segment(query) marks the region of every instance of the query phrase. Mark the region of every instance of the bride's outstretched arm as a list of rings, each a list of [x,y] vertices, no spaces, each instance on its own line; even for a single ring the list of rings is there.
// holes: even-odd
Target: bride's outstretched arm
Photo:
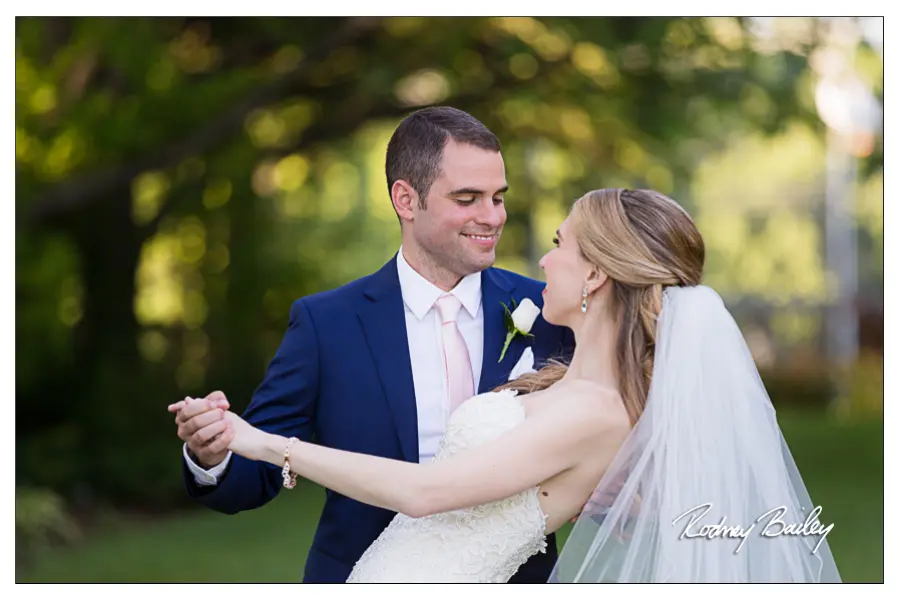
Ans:
[[[294,443],[290,455],[292,471],[325,487],[362,502],[417,517],[468,507],[505,498],[530,488],[574,466],[586,451],[596,451],[596,440],[615,444],[622,440],[620,425],[611,423],[595,403],[581,402],[571,398],[547,399],[547,402],[564,402],[570,406],[537,414],[492,442],[441,461],[422,465],[334,449],[298,441]],[[245,423],[236,415],[228,414],[237,430],[231,450],[248,458],[283,466],[287,438],[262,432]]]

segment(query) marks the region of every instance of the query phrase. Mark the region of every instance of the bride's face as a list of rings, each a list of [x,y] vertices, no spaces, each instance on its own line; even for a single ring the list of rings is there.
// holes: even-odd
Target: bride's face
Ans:
[[[554,242],[555,247],[542,257],[539,264],[546,274],[547,285],[543,291],[544,303],[542,313],[545,320],[554,325],[572,327],[580,314],[583,288],[592,271],[591,266],[581,253],[571,232],[570,220],[568,217],[558,229]]]

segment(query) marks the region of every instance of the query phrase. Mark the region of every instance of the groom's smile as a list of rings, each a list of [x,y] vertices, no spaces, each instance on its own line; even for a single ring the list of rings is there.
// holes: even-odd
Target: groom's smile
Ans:
[[[495,246],[499,238],[499,234],[481,235],[469,234],[463,233],[462,236],[469,239],[479,246],[490,249]]]

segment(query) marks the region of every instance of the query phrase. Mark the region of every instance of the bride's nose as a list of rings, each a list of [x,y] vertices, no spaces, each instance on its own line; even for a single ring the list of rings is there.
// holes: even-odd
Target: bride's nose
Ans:
[[[543,255],[541,259],[539,261],[539,265],[541,269],[546,270],[545,262],[549,253],[544,255]]]

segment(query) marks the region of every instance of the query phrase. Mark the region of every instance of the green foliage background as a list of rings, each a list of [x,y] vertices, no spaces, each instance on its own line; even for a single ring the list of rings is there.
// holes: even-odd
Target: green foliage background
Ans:
[[[17,526],[24,540],[45,539],[35,530],[57,530],[56,539],[72,540],[70,520],[122,507],[155,515],[183,507],[178,442],[165,405],[183,397],[223,389],[238,410],[246,406],[285,330],[289,305],[298,297],[342,284],[377,269],[397,250],[400,235],[384,180],[384,150],[392,130],[405,114],[423,105],[449,104],[473,113],[500,136],[507,168],[509,218],[499,249],[499,265],[541,278],[536,265],[572,200],[594,187],[651,187],[675,197],[695,216],[709,246],[707,280],[730,301],[758,356],[775,403],[824,409],[835,394],[830,367],[821,360],[822,311],[833,293],[822,259],[825,132],[815,106],[816,61],[821,58],[829,22],[815,19],[647,18],[18,18],[16,23],[16,454]],[[855,214],[859,235],[863,358],[851,370],[851,412],[881,415],[883,267],[883,145],[879,134],[853,142],[860,166]],[[880,101],[883,96],[883,60],[874,47],[860,42],[849,59]],[[42,508],[23,512],[44,525],[20,524],[18,501]]]

